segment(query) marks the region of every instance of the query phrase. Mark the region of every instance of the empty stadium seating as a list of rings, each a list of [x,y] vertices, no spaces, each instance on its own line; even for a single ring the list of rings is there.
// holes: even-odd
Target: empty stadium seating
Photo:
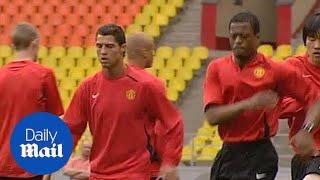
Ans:
[[[40,41],[41,45],[39,51],[38,58],[40,63],[53,69],[56,77],[61,98],[65,107],[69,104],[75,90],[79,84],[84,78],[93,74],[101,69],[94,46],[95,38],[94,34],[99,25],[113,22],[121,25],[126,28],[127,35],[137,32],[143,31],[156,38],[161,35],[161,28],[169,24],[170,19],[177,15],[179,9],[183,6],[184,0],[125,0],[117,3],[113,0],[105,0],[98,4],[96,0],[76,1],[68,3],[63,3],[63,0],[40,0],[27,4],[27,9],[23,12],[21,7],[26,4],[21,1],[14,1],[11,3],[0,4],[0,9],[5,10],[0,15],[0,29],[3,36],[0,41],[0,66],[4,65],[14,58],[14,55],[9,36],[14,25],[21,21],[27,21],[37,26],[40,32],[41,37]],[[204,60],[208,59],[209,53],[208,49],[201,46],[192,48],[183,46],[174,48],[167,46],[157,48],[152,68],[146,70],[162,79],[165,86],[168,99],[174,102],[178,101],[180,97],[188,86],[188,82],[193,78],[194,74],[200,67]],[[80,141],[79,145],[86,139],[91,139],[87,129],[85,134]],[[76,152],[77,154],[80,150],[77,145]]]

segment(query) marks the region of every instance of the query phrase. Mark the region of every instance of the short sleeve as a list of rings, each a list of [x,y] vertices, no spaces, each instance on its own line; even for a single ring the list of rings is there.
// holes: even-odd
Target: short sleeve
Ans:
[[[219,77],[216,64],[212,62],[209,66],[208,66],[204,83],[203,88],[204,86],[204,98],[203,96],[204,102],[204,104],[205,110],[209,105],[214,104],[223,104],[223,99]]]

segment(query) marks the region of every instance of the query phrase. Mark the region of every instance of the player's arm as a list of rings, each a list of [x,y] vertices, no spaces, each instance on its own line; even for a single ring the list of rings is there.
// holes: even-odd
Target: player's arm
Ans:
[[[305,122],[305,128],[299,131],[293,139],[293,143],[300,151],[301,155],[311,155],[314,151],[312,134],[312,130],[316,129],[320,123],[320,111],[319,90],[311,82],[305,79],[292,67],[286,66],[280,63],[277,72],[278,70],[278,79],[277,90],[281,96],[288,96],[293,98],[297,100],[302,106],[306,107],[307,111]]]
[[[73,137],[74,149],[86,128],[88,116],[88,97],[90,97],[88,94],[86,84],[81,84],[77,90],[76,91],[66,112],[64,117],[64,121],[68,126],[72,134]]]
[[[183,138],[184,130],[182,117],[180,113],[173,104],[173,103],[168,100],[163,92],[158,88],[152,84],[148,84],[145,89],[145,93],[147,98],[146,108],[151,120],[152,119],[157,119],[161,125],[165,130],[163,138],[165,138],[166,143],[162,153],[162,166],[160,171],[165,173],[174,174],[175,169],[178,165],[181,159],[183,144]]]
[[[312,82],[307,79],[303,78],[292,66],[288,66],[284,64],[280,64],[278,68],[279,69],[278,73],[280,73],[279,78],[277,85],[277,90],[281,96],[286,96],[291,97],[297,100],[300,104],[308,109],[306,117],[306,123],[313,123],[315,129],[320,123],[320,90],[315,87]]]
[[[44,85],[44,97],[46,100],[46,111],[56,115],[62,115],[64,112],[60,96],[58,90],[56,82],[56,79],[52,71],[50,69],[45,76]]]
[[[89,171],[85,170],[79,170],[79,174],[78,172],[77,174],[73,176],[73,178],[78,179],[85,179],[83,180],[88,179],[89,179],[89,175],[90,175]]]
[[[266,91],[260,92],[256,94],[252,97],[232,104],[225,104],[224,101],[221,88],[220,81],[218,76],[217,69],[214,64],[210,64],[208,68],[204,84],[204,93],[205,115],[207,120],[211,125],[215,125],[225,123],[241,115],[245,110],[273,107],[275,106],[278,99],[277,94],[272,91]]]
[[[75,160],[74,159],[70,159],[69,161],[64,167],[62,171],[63,174],[68,176],[73,177],[78,174],[80,173],[80,171],[76,169],[72,168],[74,167]]]

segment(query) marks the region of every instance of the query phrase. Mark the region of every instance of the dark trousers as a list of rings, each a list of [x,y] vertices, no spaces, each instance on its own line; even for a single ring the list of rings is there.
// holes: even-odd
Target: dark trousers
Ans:
[[[306,175],[314,173],[315,174],[319,174],[320,176],[320,155],[319,157],[315,157],[303,158],[298,155],[296,155],[292,158],[291,163],[291,174],[292,180],[303,180],[303,179]]]
[[[216,157],[213,165],[211,169],[211,180],[254,180],[258,179],[265,180],[274,180],[276,176],[278,169],[278,157],[275,149],[272,143],[269,139],[264,139],[258,141],[252,142],[236,143],[228,144],[224,143],[222,148],[219,152]]]

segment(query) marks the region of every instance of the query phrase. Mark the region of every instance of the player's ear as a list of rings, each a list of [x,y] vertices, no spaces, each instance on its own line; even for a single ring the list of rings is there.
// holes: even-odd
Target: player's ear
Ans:
[[[120,46],[122,54],[123,54],[123,56],[124,58],[126,54],[126,50],[127,48],[126,43],[125,43]]]

